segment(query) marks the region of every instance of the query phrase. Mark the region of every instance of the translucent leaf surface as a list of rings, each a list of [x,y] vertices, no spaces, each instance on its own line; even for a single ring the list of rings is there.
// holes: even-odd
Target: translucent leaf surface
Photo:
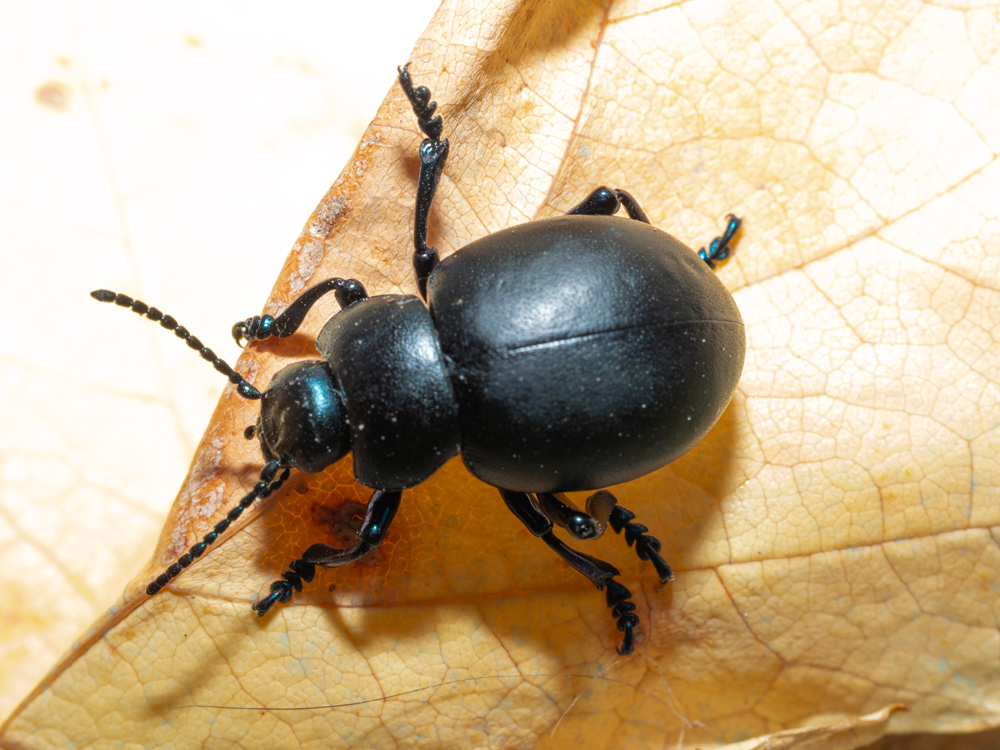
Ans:
[[[152,553],[167,512],[223,387],[218,375],[168,335],[130,316],[98,308],[87,292],[99,286],[125,290],[172,311],[231,362],[240,352],[226,334],[235,318],[258,310],[305,216],[345,164],[384,96],[389,76],[437,7],[435,0],[410,0],[404,8],[379,0],[362,7],[313,2],[286,8],[278,20],[270,2],[243,2],[237,18],[227,5],[178,0],[167,18],[158,8],[120,0],[9,5],[0,24],[0,69],[7,71],[0,87],[0,191],[0,298],[10,319],[0,338],[0,386],[6,395],[0,437],[0,604],[0,722],[20,702],[82,631],[113,602]],[[331,26],[361,27],[378,7],[383,18],[377,36],[328,42]]]
[[[258,622],[248,608],[291,559],[316,540],[343,546],[366,491],[352,483],[349,463],[321,475],[300,476],[160,596],[146,600],[141,586],[211,525],[254,479],[260,455],[240,434],[256,410],[229,392],[223,396],[155,553],[115,609],[66,657],[5,725],[3,739],[11,746],[40,747],[112,740],[137,746],[346,747],[657,747],[738,743],[736,747],[861,747],[887,732],[964,732],[996,724],[998,688],[996,609],[998,491],[998,257],[998,13],[995,6],[689,3],[677,5],[514,2],[482,7],[446,2],[417,44],[412,69],[441,105],[452,149],[432,219],[432,238],[446,254],[500,227],[564,211],[599,183],[629,188],[655,223],[696,247],[714,235],[728,210],[747,219],[736,260],[721,271],[748,322],[748,360],[739,391],[717,428],[692,453],[669,467],[614,491],[659,537],[679,577],[662,590],[619,539],[602,539],[587,550],[621,567],[643,617],[643,638],[631,659],[614,656],[618,635],[599,594],[539,545],[457,461],[408,494],[387,543],[361,565],[322,573],[295,602]],[[279,310],[309,283],[333,275],[359,277],[372,292],[413,292],[409,240],[419,137],[401,92],[393,88],[345,171],[312,215],[283,268],[266,311]],[[287,358],[310,354],[309,334],[281,344],[250,347],[238,368],[260,383]],[[306,333],[314,335],[333,308],[326,305],[311,318]]]

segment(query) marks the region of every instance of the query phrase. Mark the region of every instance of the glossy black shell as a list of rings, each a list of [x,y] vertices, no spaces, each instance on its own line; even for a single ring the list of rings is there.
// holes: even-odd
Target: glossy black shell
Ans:
[[[741,373],[745,354],[745,328],[734,299],[705,263],[683,243],[648,224],[619,217],[562,216],[508,228],[471,243],[439,263],[428,281],[428,303],[457,400],[461,451],[470,472],[493,486],[519,491],[552,492],[603,488],[642,476],[685,454],[715,424],[732,397]]]
[[[344,397],[356,478],[365,485],[379,489],[404,489],[420,483],[460,450],[459,421],[450,378],[433,323],[425,304],[415,296],[383,295],[356,302],[331,318],[316,339],[316,347],[326,360]]]

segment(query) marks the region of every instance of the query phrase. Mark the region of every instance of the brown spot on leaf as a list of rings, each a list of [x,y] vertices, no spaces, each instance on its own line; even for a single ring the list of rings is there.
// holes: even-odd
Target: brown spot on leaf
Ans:
[[[60,112],[65,111],[69,107],[71,96],[71,89],[66,85],[57,81],[49,81],[39,86],[35,91],[35,101],[40,105],[45,108],[55,112]]]

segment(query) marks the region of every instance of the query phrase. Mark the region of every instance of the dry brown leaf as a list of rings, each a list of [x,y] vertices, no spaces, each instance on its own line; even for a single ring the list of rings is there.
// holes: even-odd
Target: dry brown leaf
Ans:
[[[781,731],[728,745],[726,750],[785,750],[791,748],[798,750],[811,750],[816,747],[825,750],[842,750],[861,747],[870,747],[871,743],[884,736],[887,722],[893,714],[906,708],[900,705],[892,705],[866,716],[854,717],[831,724]]]
[[[643,640],[631,659],[614,657],[617,634],[600,596],[537,543],[457,461],[408,495],[387,543],[366,563],[323,573],[293,604],[258,622],[247,609],[292,557],[317,539],[337,543],[366,492],[352,483],[348,467],[301,478],[163,593],[147,601],[140,587],[209,526],[252,480],[260,458],[239,430],[254,419],[254,407],[225,394],[152,562],[127,590],[123,603],[73,651],[4,726],[2,740],[15,748],[109,743],[185,747],[227,742],[244,747],[662,747],[744,742],[802,748],[835,737],[842,747],[860,747],[888,731],[967,731],[996,725],[999,659],[994,601],[1000,559],[992,530],[998,515],[998,339],[1000,256],[997,75],[1000,16],[996,6],[790,4],[507,3],[444,5],[413,55],[413,70],[441,105],[452,150],[431,226],[444,253],[503,226],[565,210],[599,182],[630,189],[657,224],[696,246],[713,235],[727,210],[747,217],[736,260],[722,271],[748,322],[749,355],[740,390],[719,425],[695,451],[666,469],[615,491],[662,540],[679,578],[662,591],[618,539],[601,539],[590,551],[621,566],[643,615]],[[419,137],[401,94],[394,88],[350,164],[307,224],[265,310],[278,310],[313,280],[334,275],[359,277],[372,292],[412,291],[408,243]],[[308,336],[283,345],[254,347],[241,359],[240,370],[259,383],[286,357],[308,354]],[[309,320],[311,335],[333,309],[327,305]]]
[[[12,5],[0,26],[0,66],[5,72],[0,105],[0,299],[9,318],[0,339],[0,387],[4,394],[0,458],[0,724],[92,621],[110,606],[153,552],[164,520],[223,387],[217,374],[161,330],[109,309],[102,316],[87,292],[103,286],[130,291],[175,313],[231,362],[240,352],[226,334],[234,319],[258,311],[305,216],[343,167],[383,98],[393,73],[438,5],[434,0],[409,0],[400,8],[391,0],[370,0],[362,6],[305,0],[276,12],[271,2],[242,3],[236,17],[229,5],[180,0],[166,16],[157,6],[115,0],[97,5],[71,0],[56,13],[44,2]],[[364,28],[375,12],[381,17],[377,36],[330,40],[329,28]]]

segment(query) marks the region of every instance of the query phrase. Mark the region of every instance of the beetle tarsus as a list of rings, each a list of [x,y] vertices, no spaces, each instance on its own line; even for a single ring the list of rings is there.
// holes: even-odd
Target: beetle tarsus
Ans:
[[[251,605],[252,610],[254,610],[259,617],[262,617],[269,611],[273,605],[279,601],[286,602],[290,600],[292,595],[291,587],[284,581],[277,581],[271,584],[271,593],[267,596]]]
[[[628,546],[634,546],[637,555],[641,560],[648,561],[654,566],[660,579],[661,584],[669,583],[674,577],[673,572],[660,555],[661,544],[659,540],[647,534],[649,528],[641,524],[631,523],[636,515],[621,505],[616,505],[611,512],[609,522],[614,531],[623,535]]]
[[[703,247],[698,252],[699,257],[713,270],[725,262],[731,257],[733,249],[730,244],[743,221],[732,213],[726,216],[727,225],[722,235],[713,239],[707,249]]]
[[[443,126],[442,117],[434,115],[437,105],[431,98],[431,91],[425,86],[414,86],[408,70],[409,62],[402,66],[397,68],[399,83],[410,102],[420,128],[429,139],[437,141],[440,137]]]
[[[622,645],[616,649],[617,653],[622,656],[630,656],[633,652],[634,648],[633,625],[628,622],[622,630],[624,636]]]
[[[315,564],[300,559],[291,563],[288,570],[282,574],[282,580],[275,581],[271,585],[269,595],[250,606],[262,618],[276,603],[286,603],[290,601],[294,592],[302,592],[304,583],[312,582],[315,575]]]
[[[272,334],[271,329],[275,319],[269,315],[254,316],[234,324],[231,331],[233,339],[240,347],[244,347],[251,341],[268,339]]]
[[[606,592],[606,600],[608,607],[612,609],[612,616],[617,618],[617,627],[624,636],[622,645],[617,649],[618,653],[623,656],[631,655],[634,649],[634,630],[639,625],[640,619],[635,612],[637,608],[634,602],[630,601],[632,595],[631,591],[618,581],[610,580]]]

